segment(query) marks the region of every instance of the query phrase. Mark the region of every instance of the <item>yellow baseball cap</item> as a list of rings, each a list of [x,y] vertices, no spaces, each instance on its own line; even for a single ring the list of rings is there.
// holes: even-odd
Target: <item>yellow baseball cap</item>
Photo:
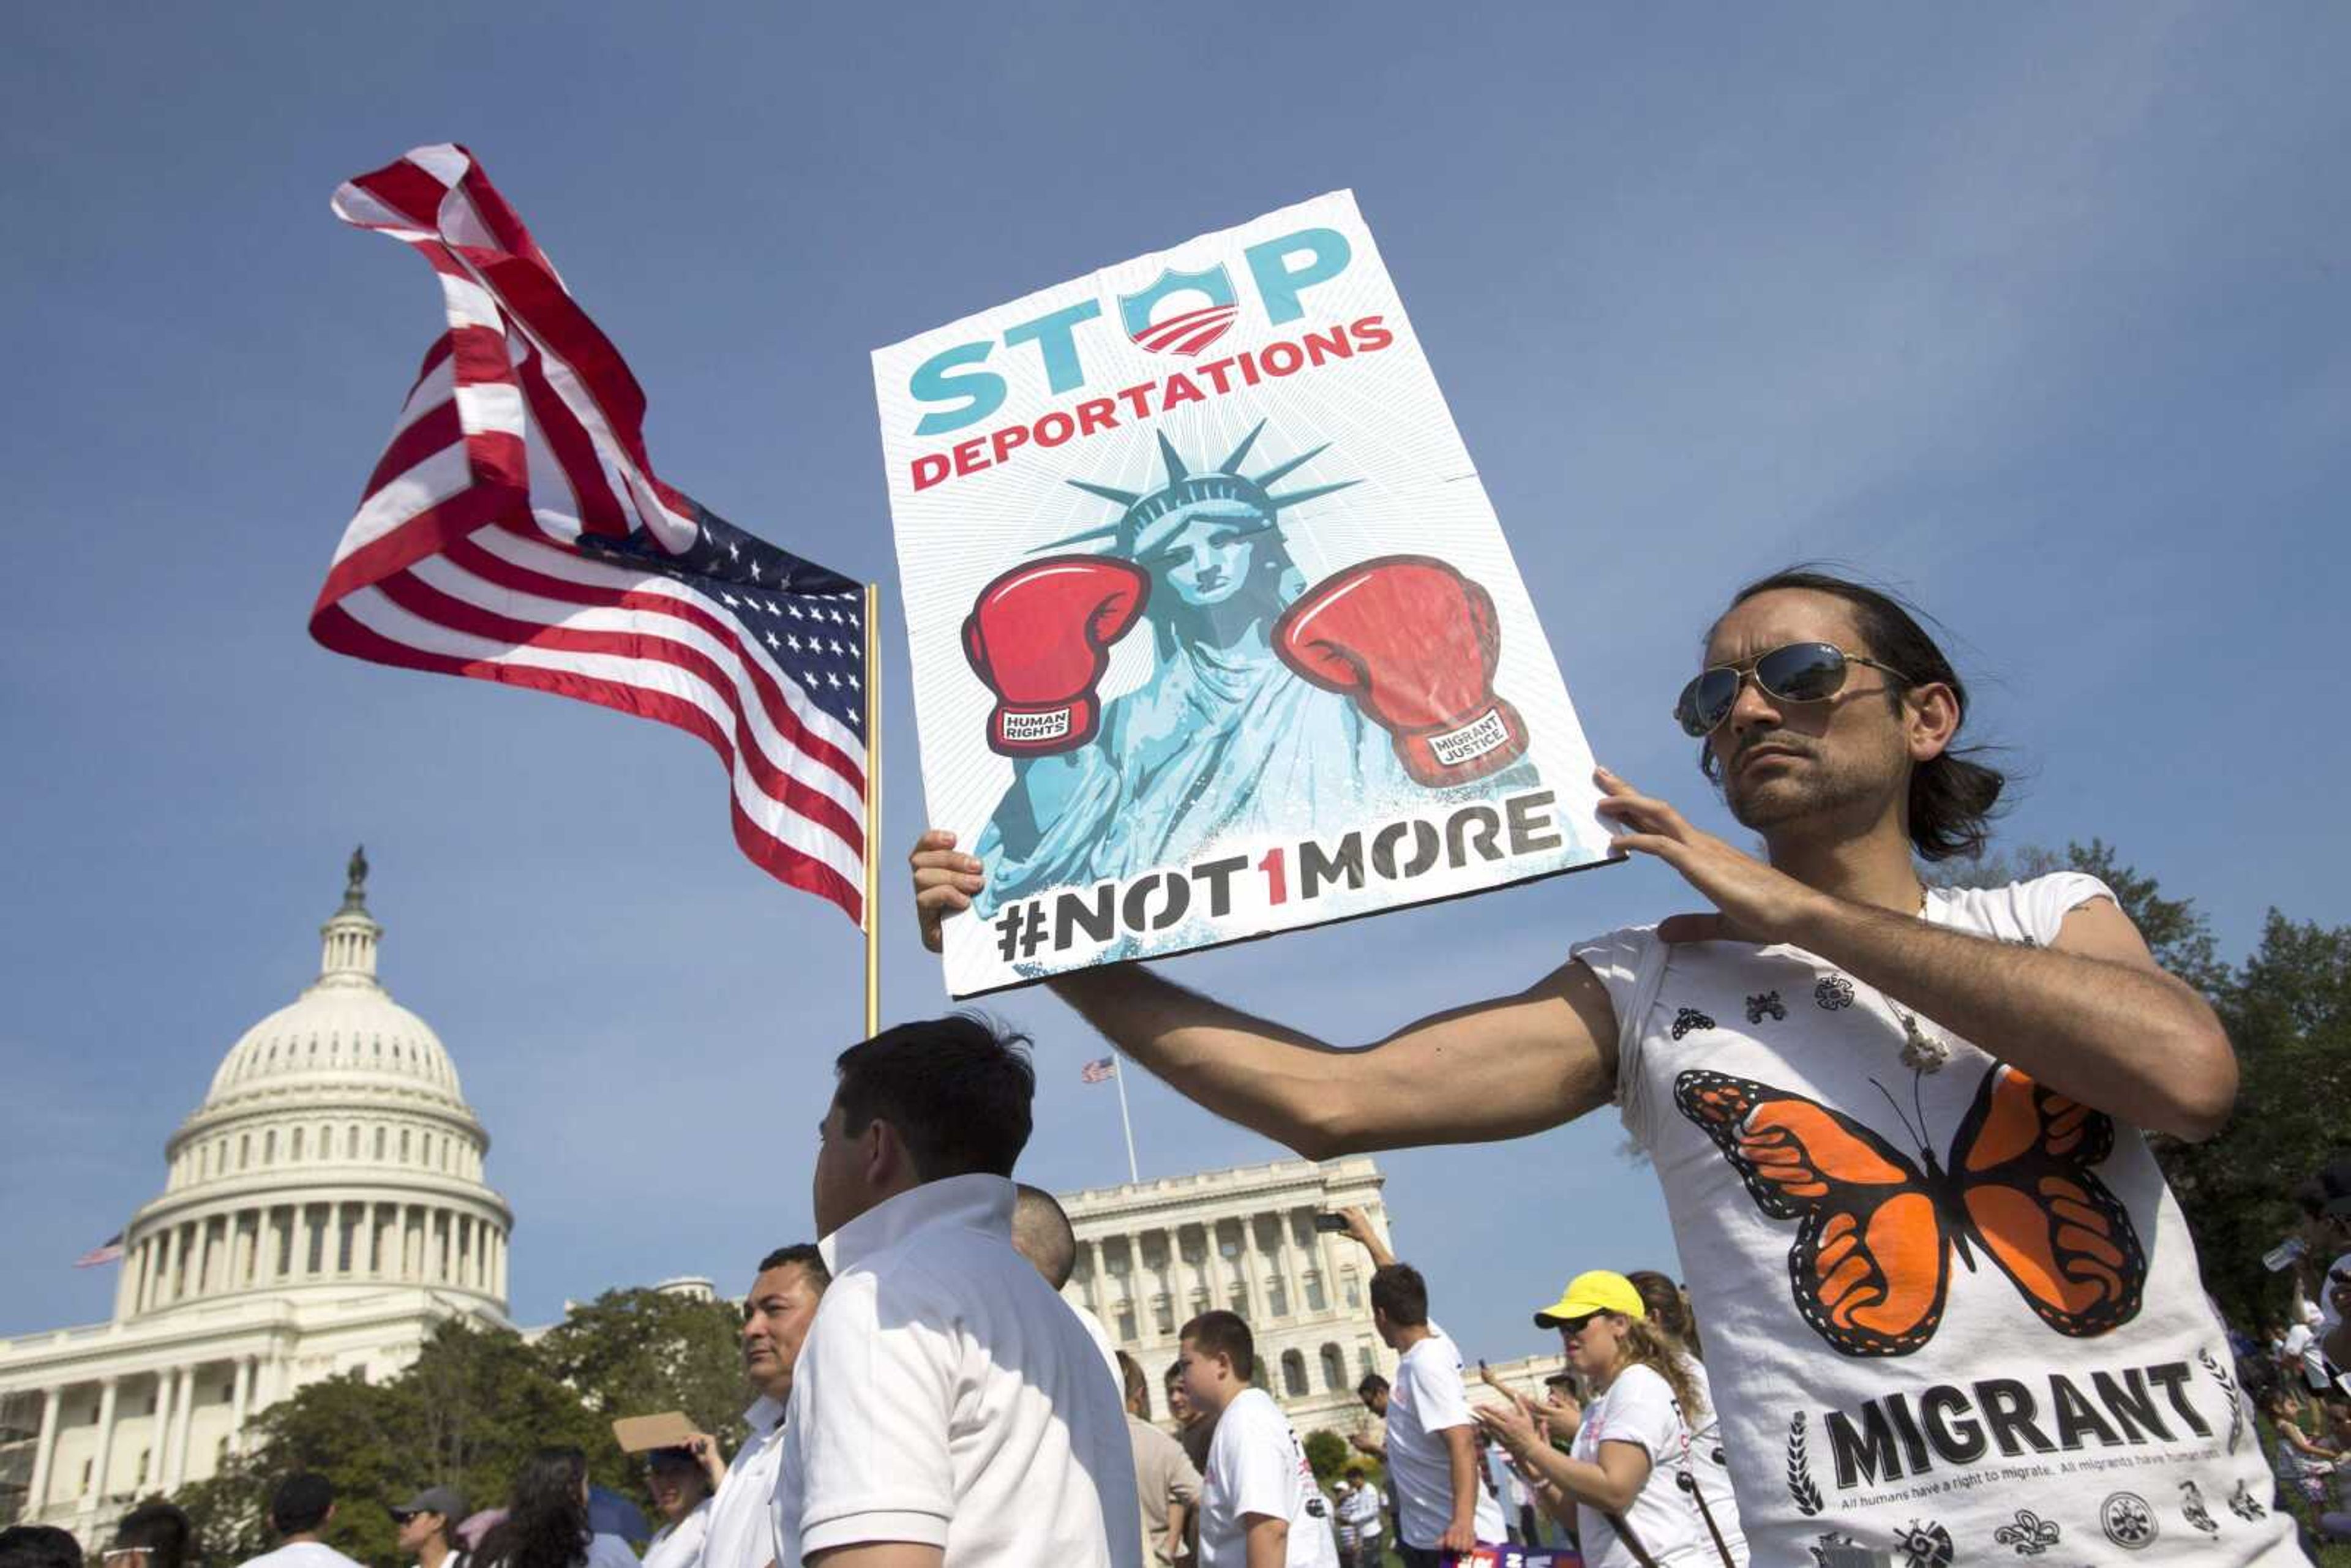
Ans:
[[[1534,1313],[1534,1323],[1548,1330],[1599,1312],[1619,1312],[1633,1318],[1646,1318],[1646,1309],[1638,1290],[1624,1275],[1605,1270],[1592,1270],[1578,1275],[1568,1283],[1559,1301]]]

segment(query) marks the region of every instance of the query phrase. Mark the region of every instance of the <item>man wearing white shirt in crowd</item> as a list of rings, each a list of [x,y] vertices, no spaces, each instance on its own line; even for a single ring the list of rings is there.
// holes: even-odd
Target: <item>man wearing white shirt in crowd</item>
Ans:
[[[1365,1247],[1375,1265],[1370,1291],[1375,1331],[1401,1360],[1378,1409],[1386,1426],[1382,1448],[1398,1511],[1398,1549],[1408,1568],[1436,1568],[1445,1552],[1467,1552],[1480,1542],[1498,1544],[1506,1540],[1505,1516],[1498,1499],[1480,1485],[1474,1419],[1469,1413],[1458,1349],[1428,1318],[1426,1284],[1416,1269],[1398,1262],[1359,1208],[1344,1210],[1349,1234]]]
[[[777,1249],[763,1259],[746,1304],[740,1341],[747,1376],[759,1396],[744,1414],[749,1435],[730,1463],[722,1467],[716,1440],[697,1434],[690,1447],[713,1488],[699,1568],[767,1568],[778,1560],[770,1514],[787,1410],[803,1343],[831,1276],[819,1248],[803,1243]]]
[[[1246,1322],[1232,1312],[1215,1310],[1187,1322],[1179,1335],[1185,1387],[1192,1404],[1212,1414],[1217,1423],[1204,1479],[1198,1550],[1200,1568],[1338,1568],[1331,1506],[1319,1489],[1294,1429],[1272,1397],[1252,1385],[1255,1367],[1253,1338]]]
[[[1011,1240],[1016,1250],[1028,1260],[1058,1295],[1074,1273],[1077,1242],[1066,1212],[1050,1193],[1031,1184],[1017,1183]],[[1124,1379],[1116,1347],[1100,1320],[1082,1304],[1061,1297],[1092,1340],[1115,1384],[1123,1387]]]
[[[321,1534],[336,1511],[332,1484],[323,1476],[298,1472],[284,1479],[274,1491],[269,1509],[270,1522],[282,1542],[273,1551],[248,1560],[241,1568],[360,1568],[351,1559],[324,1543]]]
[[[773,1511],[782,1568],[1142,1568],[1139,1510],[1124,1413],[1095,1345],[1069,1307],[1012,1245],[1013,1166],[1029,1136],[1034,1079],[1017,1036],[1001,1036],[977,1018],[955,1016],[893,1028],[842,1053],[816,1161],[813,1210],[834,1277],[804,1349],[790,1402]]]

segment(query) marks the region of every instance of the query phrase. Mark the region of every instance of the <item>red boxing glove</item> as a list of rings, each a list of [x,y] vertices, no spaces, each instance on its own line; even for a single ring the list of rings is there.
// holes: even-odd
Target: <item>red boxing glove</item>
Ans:
[[[1499,628],[1489,592],[1442,560],[1407,554],[1370,559],[1328,578],[1287,609],[1273,630],[1273,646],[1288,666],[1311,685],[1352,696],[1361,711],[1390,732],[1395,751],[1415,781],[1432,788],[1461,784],[1493,774],[1520,757],[1529,742],[1526,728],[1516,708],[1491,689],[1499,652]]]
[[[1001,756],[1020,757],[1068,752],[1091,741],[1097,730],[1101,708],[1093,689],[1108,667],[1108,649],[1133,627],[1148,598],[1150,580],[1146,571],[1124,560],[1095,555],[1068,555],[1029,561],[999,576],[980,592],[963,629],[965,652],[972,669],[998,696],[988,724],[987,744]]]

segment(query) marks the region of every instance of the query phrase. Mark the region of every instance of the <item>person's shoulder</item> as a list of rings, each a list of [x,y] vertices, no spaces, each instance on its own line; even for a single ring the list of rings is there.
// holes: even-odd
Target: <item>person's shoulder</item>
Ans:
[[[1991,887],[1947,886],[1932,890],[1930,895],[1950,925],[2011,943],[2046,946],[2055,941],[2066,915],[2082,905],[2101,899],[2119,904],[2110,887],[2097,877],[2076,871],[2062,870]]]
[[[1570,944],[1569,957],[1582,962],[1604,982],[1619,978],[1629,981],[1638,969],[1640,961],[1657,935],[1658,922],[1616,927]]]

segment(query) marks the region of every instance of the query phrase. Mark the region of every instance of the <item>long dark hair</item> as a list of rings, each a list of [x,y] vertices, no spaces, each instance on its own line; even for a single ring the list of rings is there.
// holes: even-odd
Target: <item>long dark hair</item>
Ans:
[[[1750,582],[1733,595],[1729,609],[1766,592],[1793,589],[1833,596],[1850,605],[1865,648],[1857,650],[1893,667],[1909,686],[1940,684],[1952,690],[1963,727],[1968,705],[1967,688],[1953,665],[1907,604],[1889,593],[1812,567],[1798,565]],[[1956,725],[1951,747],[1912,770],[1908,789],[1908,831],[1917,855],[1928,862],[1980,855],[1989,841],[1991,822],[2007,782],[2006,775],[1977,759],[1983,748],[1958,749]],[[1719,782],[1719,769],[1710,747],[1700,742],[1699,765],[1708,779]]]
[[[1695,1319],[1675,1281],[1656,1270],[1635,1270],[1625,1276],[1642,1297],[1648,1320],[1695,1357],[1702,1358],[1702,1348]]]
[[[515,1481],[507,1516],[486,1534],[476,1555],[482,1563],[509,1568],[577,1568],[586,1561],[591,1531],[581,1490],[586,1473],[585,1455],[578,1448],[558,1447],[539,1449],[525,1463]]]

